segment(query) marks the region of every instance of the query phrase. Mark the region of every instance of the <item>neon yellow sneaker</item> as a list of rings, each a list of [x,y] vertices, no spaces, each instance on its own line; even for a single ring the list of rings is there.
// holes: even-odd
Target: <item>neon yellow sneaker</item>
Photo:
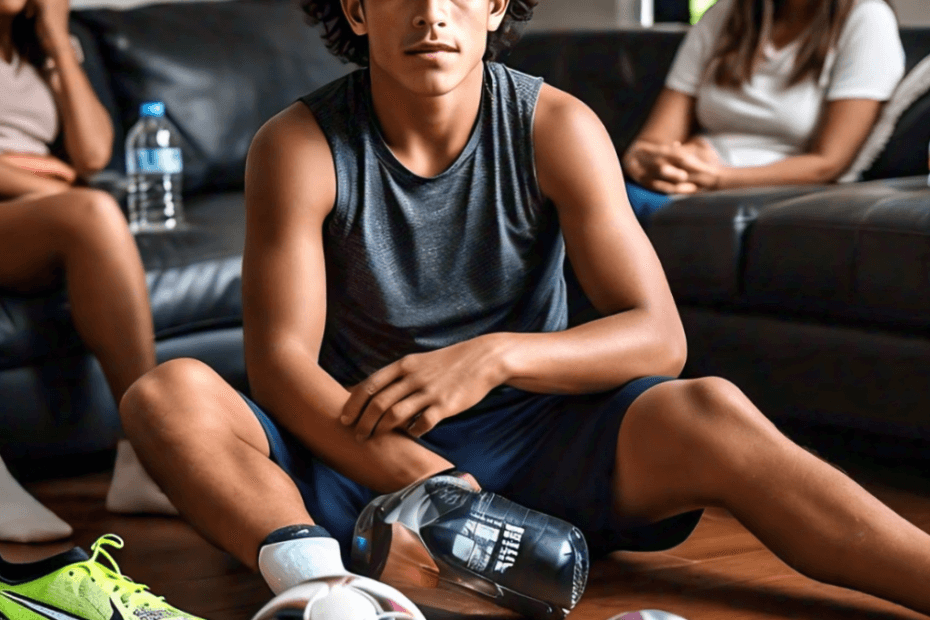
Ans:
[[[77,548],[38,562],[23,564],[11,563],[0,560],[0,620],[201,620],[172,606],[149,591],[147,586],[135,582],[121,573],[115,561],[103,547],[107,545],[121,549],[124,545],[123,540],[116,535],[108,534],[99,538],[91,547],[93,553],[89,558],[82,549]],[[112,566],[112,570],[96,559],[102,555]]]

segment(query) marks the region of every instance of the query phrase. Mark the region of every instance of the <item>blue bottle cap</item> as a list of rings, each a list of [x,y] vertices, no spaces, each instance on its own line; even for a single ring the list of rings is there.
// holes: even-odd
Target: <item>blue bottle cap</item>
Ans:
[[[140,105],[140,116],[160,117],[164,116],[165,110],[165,106],[163,102],[159,101],[155,101],[151,102],[146,102]]]

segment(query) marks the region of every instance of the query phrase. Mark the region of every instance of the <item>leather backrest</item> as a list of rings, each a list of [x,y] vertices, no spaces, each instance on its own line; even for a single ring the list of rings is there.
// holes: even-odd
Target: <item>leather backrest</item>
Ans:
[[[267,120],[302,96],[356,68],[342,63],[327,51],[317,31],[306,24],[296,3],[286,1],[230,0],[223,2],[202,1],[150,5],[127,10],[95,9],[74,11],[75,19],[95,31],[119,110],[118,124],[125,133],[137,119],[140,103],[151,100],[165,101],[168,118],[180,129],[185,170],[184,193],[242,189],[245,158],[254,133]],[[118,169],[125,170],[121,153]]]
[[[687,29],[683,26],[658,29],[633,29],[599,32],[528,32],[505,59],[506,64],[521,71],[544,78],[548,84],[574,95],[590,106],[602,121],[610,134],[618,153],[623,152],[644,123],[661,89],[677,49]]]

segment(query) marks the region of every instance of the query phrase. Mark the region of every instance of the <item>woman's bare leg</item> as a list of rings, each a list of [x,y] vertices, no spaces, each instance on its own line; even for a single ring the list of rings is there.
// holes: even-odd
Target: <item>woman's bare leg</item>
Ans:
[[[789,440],[733,385],[717,377],[661,384],[647,391],[632,404],[618,434],[615,509],[622,514],[652,521],[690,509],[707,506],[723,506],[786,563],[810,578],[878,596],[930,615],[930,536],[892,511],[846,475]]]
[[[99,361],[115,401],[119,402],[129,385],[155,365],[153,325],[144,271],[136,245],[117,203],[107,193],[86,189],[75,189],[58,194],[37,198],[24,198],[0,204],[0,289],[34,294],[66,284],[74,326],[83,342]],[[113,487],[107,499],[108,506],[124,512],[138,511],[173,512],[173,507],[140,467],[128,442],[121,440]]]
[[[99,361],[117,403],[132,382],[155,366],[153,326],[144,273],[137,247],[116,202],[107,193],[86,189],[75,189],[64,193],[32,199],[26,198],[0,204],[0,288],[27,293],[52,290],[64,280],[68,293],[74,325],[83,342]]]

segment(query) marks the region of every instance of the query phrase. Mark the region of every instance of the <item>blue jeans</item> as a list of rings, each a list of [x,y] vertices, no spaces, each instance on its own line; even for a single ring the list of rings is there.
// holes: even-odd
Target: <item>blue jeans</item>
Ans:
[[[626,189],[629,201],[638,220],[642,226],[646,225],[653,213],[654,213],[663,207],[671,200],[671,196],[652,191],[632,182],[626,181]]]

